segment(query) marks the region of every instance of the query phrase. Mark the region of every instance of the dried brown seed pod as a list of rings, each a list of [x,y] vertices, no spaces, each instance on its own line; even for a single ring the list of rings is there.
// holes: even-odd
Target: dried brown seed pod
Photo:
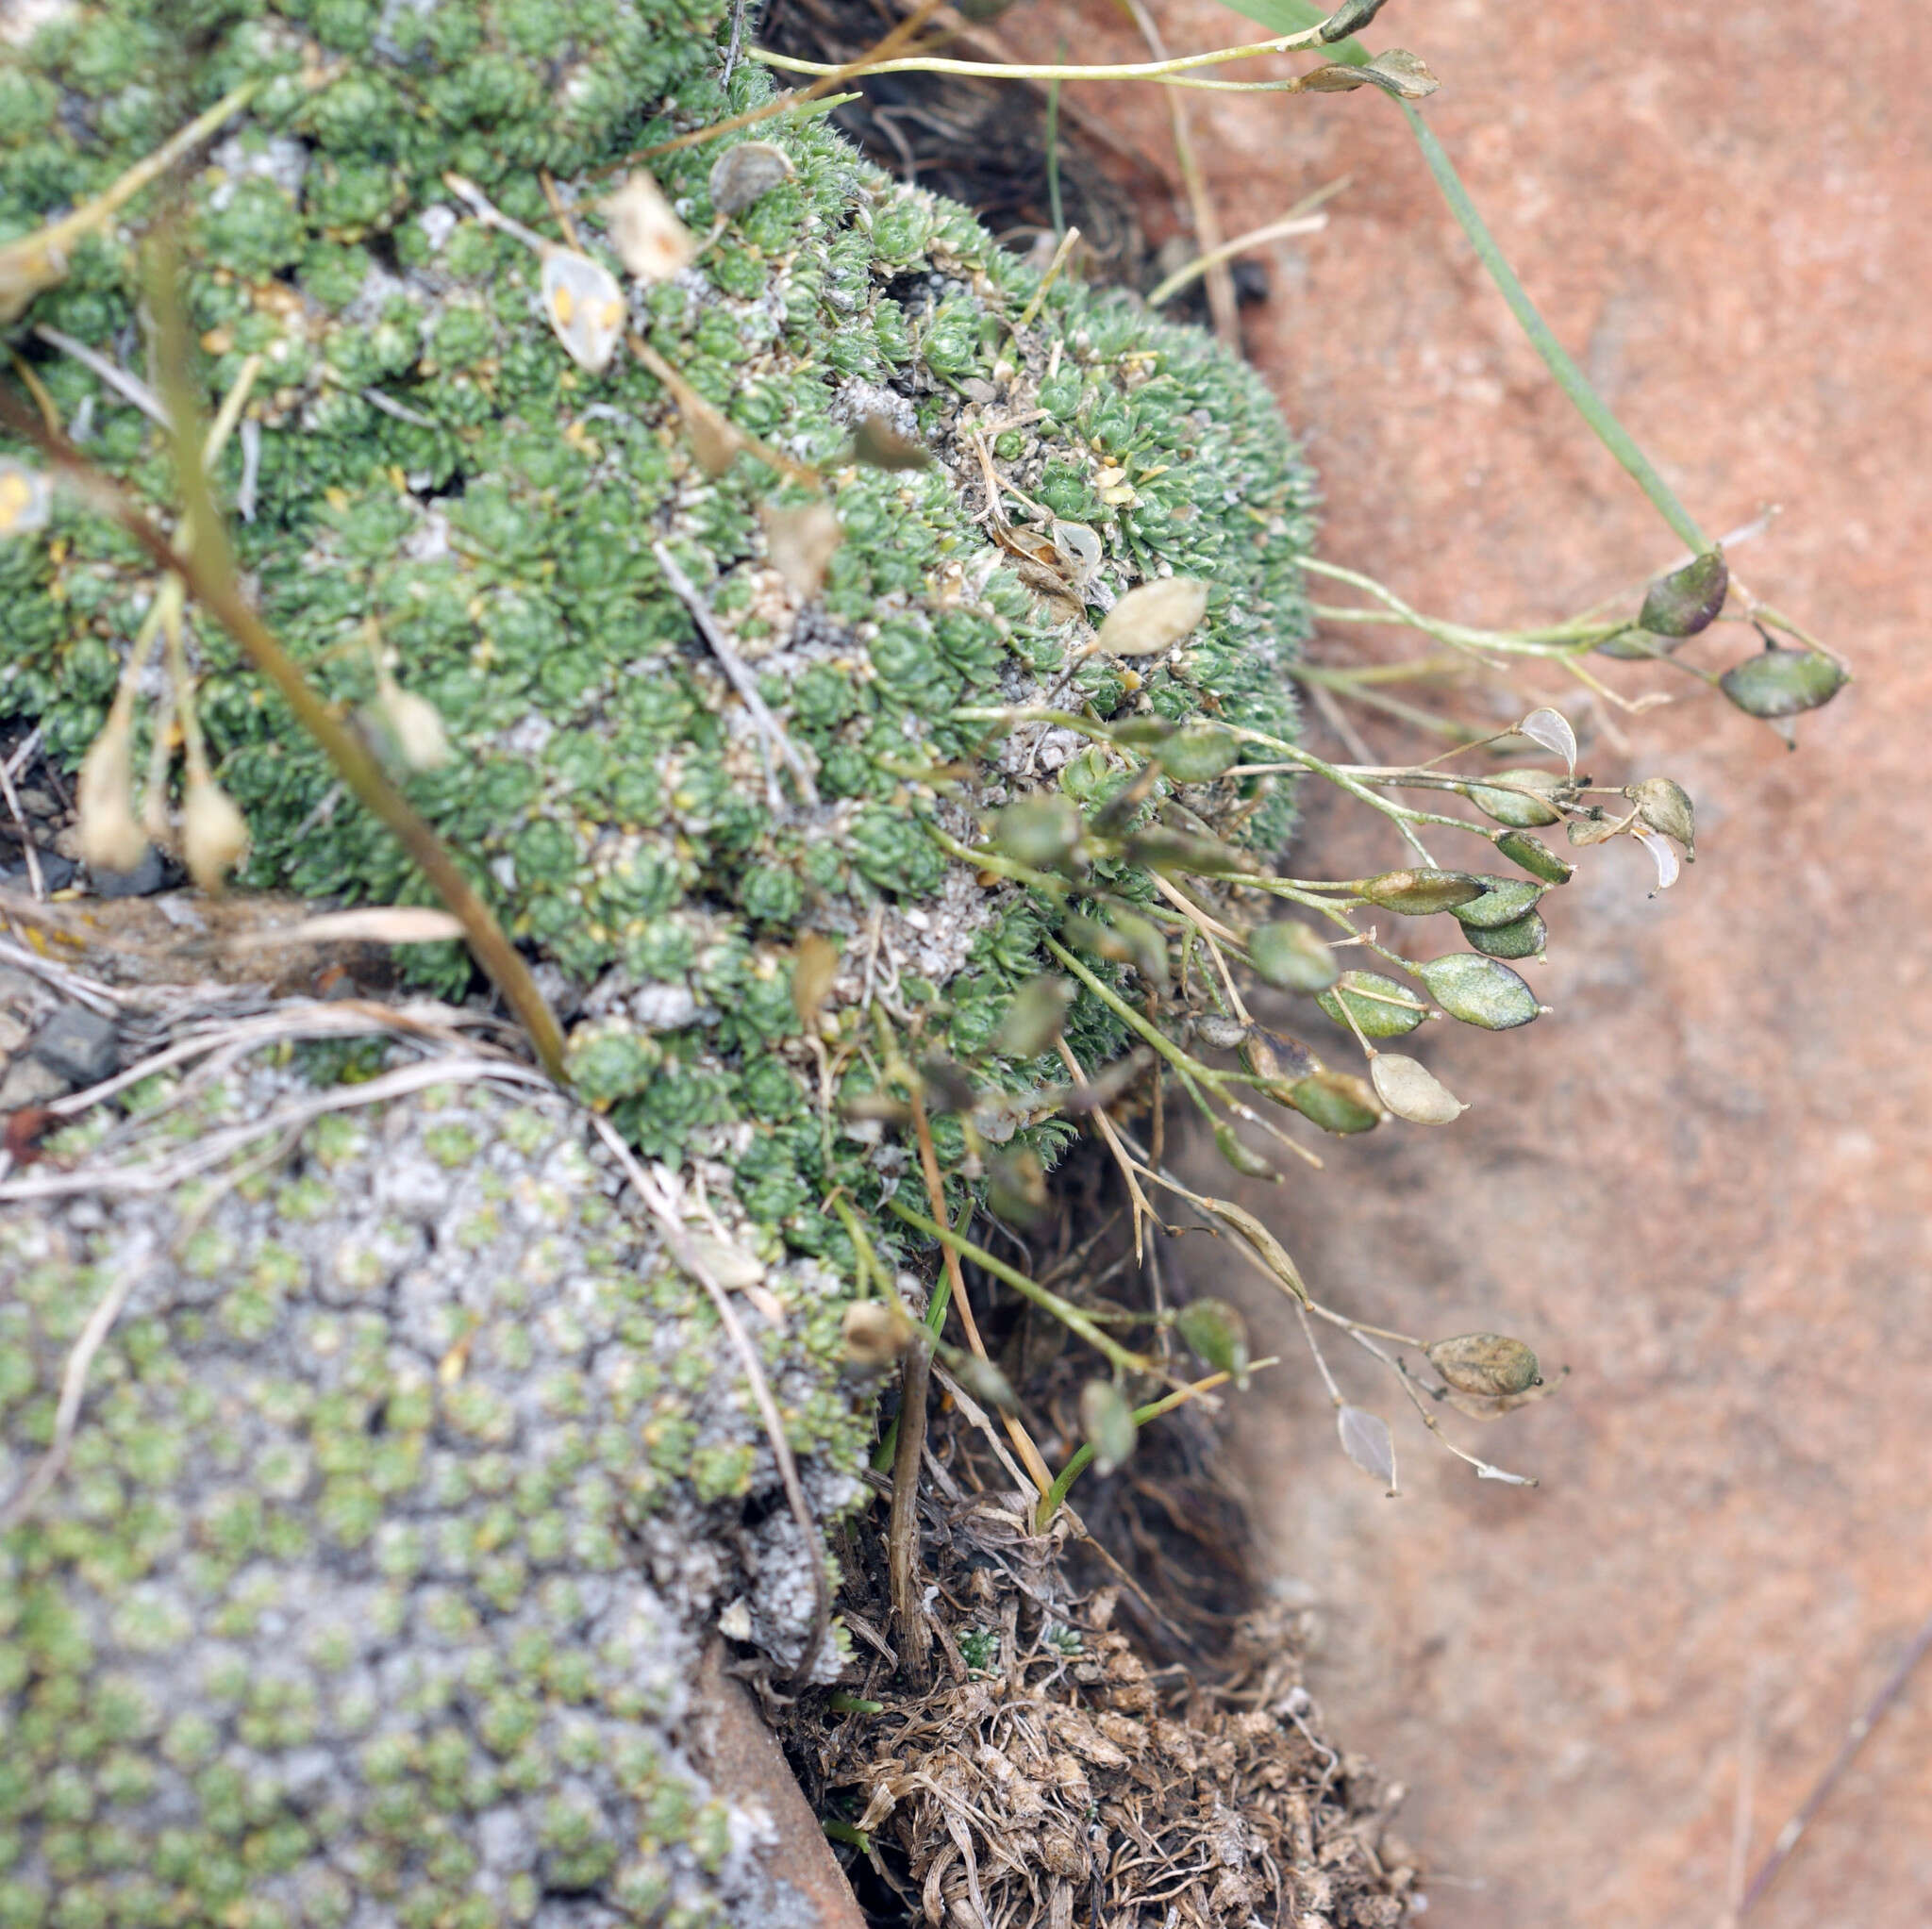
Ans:
[[[1518,1394],[1542,1383],[1536,1357],[1530,1348],[1519,1339],[1492,1333],[1475,1333],[1441,1339],[1424,1347],[1425,1355],[1449,1387],[1462,1393],[1493,1398]]]
[[[769,142],[755,140],[739,142],[720,157],[710,169],[708,188],[715,213],[723,217],[733,216],[793,176],[795,170],[785,151]]]

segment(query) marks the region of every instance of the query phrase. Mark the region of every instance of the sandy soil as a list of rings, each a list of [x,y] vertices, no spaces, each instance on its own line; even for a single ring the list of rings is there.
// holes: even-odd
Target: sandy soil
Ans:
[[[1722,1920],[1740,1726],[1757,1706],[1754,1863],[1932,1605],[1928,1103],[1923,1011],[1932,887],[1923,762],[1929,697],[1924,533],[1932,524],[1932,331],[1924,315],[1932,210],[1932,122],[1923,101],[1932,15],[1866,0],[1719,8],[1397,2],[1370,39],[1424,53],[1445,84],[1426,111],[1548,316],[1707,527],[1721,532],[1779,501],[1782,524],[1737,560],[1754,588],[1856,657],[1860,683],[1805,727],[1798,756],[1711,698],[1642,718],[1629,757],[1599,735],[1587,753],[1600,777],[1673,773],[1699,799],[1701,860],[1668,898],[1649,902],[1641,851],[1597,852],[1554,910],[1546,1022],[1501,1039],[1441,1025],[1427,1056],[1474,1109],[1451,1132],[1408,1128],[1332,1149],[1327,1175],[1291,1178],[1270,1205],[1317,1289],[1362,1317],[1435,1335],[1495,1324],[1576,1370],[1566,1397],[1480,1433],[1482,1451],[1543,1475],[1535,1494],[1481,1484],[1406,1430],[1405,1499],[1391,1504],[1342,1460],[1313,1374],[1284,1372],[1241,1425],[1278,1574],[1320,1607],[1316,1686],[1336,1731],[1412,1786],[1408,1829],[1438,1868],[1429,1920],[1448,1929],[1673,1929]],[[1197,97],[1196,125],[1227,231],[1257,225],[1335,175],[1354,175],[1326,234],[1274,251],[1275,298],[1249,315],[1249,346],[1312,441],[1332,504],[1324,545],[1434,611],[1480,623],[1555,619],[1671,559],[1672,540],[1547,382],[1457,234],[1390,105],[1363,92],[1341,98]],[[1932,1664],[1926,1665],[1750,1921],[1768,1929],[1920,1929],[1932,1921]],[[1132,57],[1100,2],[1008,15],[1012,39],[1088,58]],[[1188,0],[1160,13],[1175,47],[1254,38],[1237,16]],[[1312,834],[1327,863],[1400,861],[1392,840],[1324,819]],[[1121,91],[1121,121],[1164,141],[1164,104]],[[1396,1417],[1396,1393],[1347,1359],[1350,1389]]]

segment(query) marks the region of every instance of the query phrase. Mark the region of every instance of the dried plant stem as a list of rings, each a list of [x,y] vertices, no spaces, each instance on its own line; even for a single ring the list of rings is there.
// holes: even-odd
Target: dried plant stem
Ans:
[[[930,1653],[930,1634],[920,1598],[918,1550],[918,1482],[926,1431],[926,1407],[930,1376],[931,1339],[921,1327],[908,1344],[901,1368],[901,1404],[891,1475],[892,1488],[888,1532],[888,1560],[891,1603],[901,1656],[915,1679],[924,1679]]]
[[[1318,232],[1326,226],[1326,217],[1314,212],[1322,204],[1348,187],[1351,177],[1345,175],[1303,198],[1274,221],[1210,247],[1203,235],[1204,253],[1162,280],[1146,297],[1150,308],[1160,307],[1203,274],[1209,274],[1228,261],[1273,241]]]

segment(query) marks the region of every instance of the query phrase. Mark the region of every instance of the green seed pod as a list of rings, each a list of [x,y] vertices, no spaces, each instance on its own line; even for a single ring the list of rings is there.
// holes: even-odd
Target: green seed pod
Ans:
[[[1267,983],[1279,989],[1307,992],[1321,992],[1336,983],[1340,972],[1332,948],[1307,926],[1295,921],[1286,920],[1257,925],[1248,936],[1248,953],[1254,971]]]
[[[1454,1390],[1481,1397],[1499,1398],[1519,1394],[1542,1384],[1536,1355],[1524,1342],[1503,1335],[1477,1332],[1433,1342],[1424,1349],[1426,1357]]]
[[[1155,757],[1167,775],[1175,783],[1193,784],[1211,781],[1231,767],[1239,758],[1238,740],[1232,732],[1220,725],[1198,721],[1182,727],[1159,745]]]
[[[1639,817],[1645,826],[1673,839],[1684,847],[1688,856],[1694,858],[1694,809],[1689,794],[1671,778],[1650,778],[1624,789],[1623,795],[1638,807]]]
[[[1470,902],[1482,894],[1484,885],[1469,873],[1424,868],[1416,868],[1382,873],[1360,886],[1360,894],[1374,906],[1406,915],[1431,915]]]
[[[1246,1068],[1257,1077],[1286,1085],[1299,1080],[1317,1071],[1319,1063],[1311,1050],[1300,1041],[1250,1024],[1241,1041],[1240,1056]]]
[[[1491,928],[1513,923],[1535,909],[1544,887],[1521,880],[1481,875],[1477,880],[1485,889],[1479,896],[1455,907],[1453,913],[1465,929]]]
[[[1619,633],[1595,646],[1596,652],[1618,660],[1655,660],[1668,656],[1677,648],[1683,639],[1657,635],[1633,626]]]
[[[1007,807],[996,814],[991,826],[992,842],[1005,855],[1034,869],[1055,869],[1064,865],[1077,848],[1085,828],[1079,809],[1069,798],[1057,796],[1031,797]]]
[[[1132,657],[1159,655],[1174,647],[1198,626],[1206,613],[1210,585],[1199,579],[1175,576],[1150,581],[1125,592],[1109,611],[1097,633],[1094,647],[1099,654]]]
[[[995,1056],[1022,1060],[1031,1059],[1049,1049],[1059,1032],[1064,1016],[1076,992],[1072,981],[1051,973],[1031,978],[1017,989],[988,1047]]]
[[[888,473],[914,471],[931,467],[936,459],[924,445],[900,434],[883,415],[869,413],[854,424],[851,456],[858,463]]]
[[[1079,914],[1069,915],[1063,923],[1061,934],[1065,941],[1087,956],[1106,962],[1132,965],[1150,988],[1164,989],[1167,982],[1165,943],[1155,926],[1130,913],[1115,912],[1112,925]]]
[[[1050,1204],[1044,1169],[1037,1152],[1021,1146],[994,1153],[987,1161],[987,1207],[996,1219],[1024,1227],[1043,1225],[1049,1216]]]
[[[1637,622],[1641,629],[1662,637],[1680,639],[1698,634],[1713,622],[1723,607],[1728,590],[1728,570],[1721,550],[1714,549],[1650,583]]]
[[[1422,962],[1415,968],[1434,998],[1450,1016],[1487,1030],[1504,1030],[1528,1023],[1540,1014],[1541,1006],[1527,984],[1507,966],[1491,958],[1469,953],[1454,953]]]
[[[1095,1472],[1104,1475],[1111,1472],[1133,1455],[1138,1429],[1133,1412],[1124,1395],[1109,1381],[1094,1380],[1083,1387],[1079,1403],[1082,1433],[1093,1449]]]
[[[1385,0],[1341,0],[1335,9],[1318,27],[1318,40],[1325,45],[1345,40],[1368,26],[1385,4]]]
[[[1321,1070],[1297,1082],[1288,1095],[1290,1105],[1324,1130],[1339,1136],[1371,1131],[1381,1120],[1381,1103],[1372,1087],[1357,1075]]]
[[[1503,856],[1550,885],[1560,885],[1568,882],[1574,873],[1574,867],[1559,857],[1537,838],[1524,831],[1508,831],[1497,840],[1496,847]]]
[[[1247,1146],[1239,1137],[1232,1126],[1224,1122],[1218,1122],[1214,1127],[1214,1138],[1217,1149],[1224,1160],[1231,1169],[1246,1177],[1271,1179],[1277,1176],[1269,1161]]]
[[[1123,748],[1134,750],[1149,750],[1157,748],[1177,735],[1174,724],[1156,713],[1137,716],[1112,725],[1109,732],[1112,741]]]
[[[1126,841],[1126,854],[1132,861],[1153,870],[1202,875],[1222,875],[1251,872],[1257,860],[1214,839],[1161,826],[1152,826],[1134,834]]]
[[[1495,822],[1512,828],[1531,828],[1556,823],[1562,814],[1544,800],[1552,796],[1574,794],[1575,781],[1533,769],[1509,773],[1493,783],[1470,783],[1460,791]]]
[[[1404,1036],[1419,1025],[1426,1015],[1426,1006],[1408,989],[1389,977],[1370,972],[1353,971],[1344,973],[1333,988],[1318,996],[1317,1003],[1326,1015],[1347,1029],[1349,1015],[1366,1037],[1377,1039]]]
[[[1468,1107],[1418,1061],[1400,1055],[1380,1053],[1371,1065],[1371,1081],[1378,1098],[1391,1112],[1410,1122],[1440,1125],[1452,1122]]]
[[[1239,1388],[1246,1388],[1251,1353],[1245,1321],[1236,1306],[1217,1298],[1196,1299],[1178,1310],[1174,1326],[1185,1344],[1206,1365],[1215,1371],[1230,1373]]]
[[[1520,918],[1499,925],[1466,929],[1465,936],[1473,950],[1490,957],[1514,960],[1542,956],[1546,948],[1547,929],[1545,922],[1539,913],[1532,911]]]
[[[944,1356],[944,1363],[958,1384],[971,1397],[984,1405],[1004,1412],[1013,1411],[1019,1405],[1011,1383],[1002,1370],[991,1361],[965,1350],[947,1348]]]
[[[1770,643],[1764,651],[1735,665],[1718,679],[1725,697],[1747,714],[1762,719],[1778,719],[1824,706],[1850,678],[1835,658],[1819,650],[1792,650]]]

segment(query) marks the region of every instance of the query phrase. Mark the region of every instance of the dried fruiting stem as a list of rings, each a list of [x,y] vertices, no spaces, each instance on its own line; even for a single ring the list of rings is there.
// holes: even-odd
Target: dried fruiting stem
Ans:
[[[892,1487],[888,1533],[889,1575],[893,1616],[901,1659],[913,1678],[923,1681],[930,1654],[930,1636],[920,1598],[919,1563],[918,1483],[926,1431],[926,1408],[930,1375],[931,1339],[921,1328],[908,1347],[901,1366],[901,1402],[891,1477]]]

